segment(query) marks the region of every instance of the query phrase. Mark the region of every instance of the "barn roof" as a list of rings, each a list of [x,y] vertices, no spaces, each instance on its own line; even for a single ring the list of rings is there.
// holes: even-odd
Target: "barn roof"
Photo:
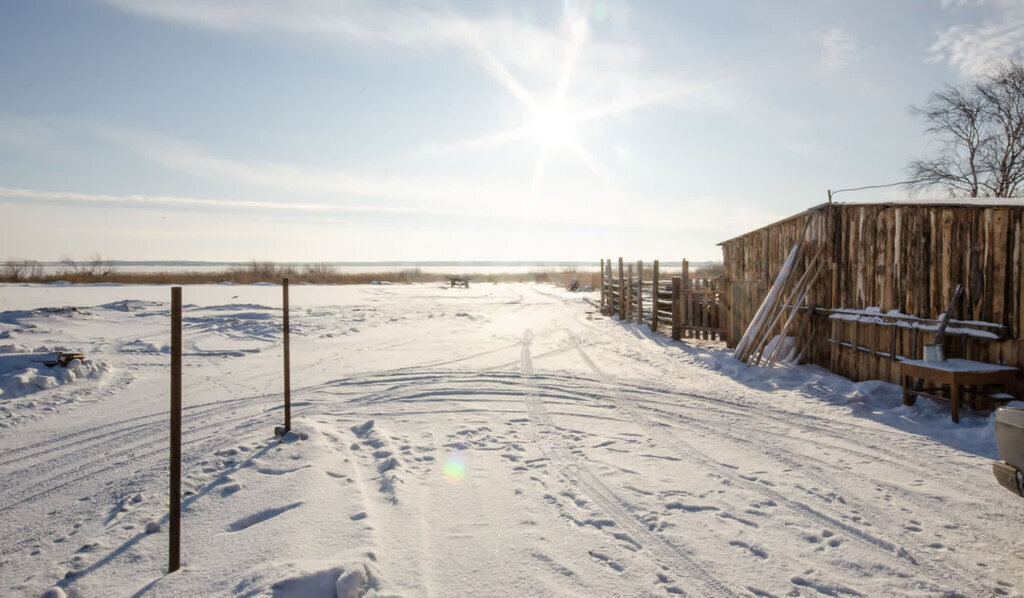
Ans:
[[[997,207],[1024,207],[1024,198],[977,198],[973,199],[959,198],[948,198],[932,199],[924,199],[877,202],[833,202],[834,206],[844,207],[849,206],[894,206],[923,208],[928,207],[959,207],[974,208]],[[772,228],[790,221],[825,209],[830,204],[824,203],[812,207],[804,211],[771,223],[718,243],[718,246],[729,244],[761,231]]]

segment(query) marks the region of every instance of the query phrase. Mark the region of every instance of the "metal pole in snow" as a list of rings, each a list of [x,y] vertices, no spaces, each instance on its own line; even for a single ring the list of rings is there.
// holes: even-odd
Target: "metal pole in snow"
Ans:
[[[182,300],[181,287],[171,287],[171,366],[170,443],[170,474],[169,553],[168,574],[180,569],[180,529],[181,507],[181,424],[182,416],[181,393],[182,349]]]
[[[289,287],[288,278],[283,278],[282,282],[283,298],[283,323],[284,357],[283,365],[284,371],[284,433],[290,432],[291,424],[290,383],[290,333],[289,310]]]

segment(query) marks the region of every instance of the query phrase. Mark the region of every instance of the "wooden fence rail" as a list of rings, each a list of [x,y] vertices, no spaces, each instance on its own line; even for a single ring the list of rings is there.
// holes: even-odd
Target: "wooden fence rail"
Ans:
[[[677,340],[682,338],[725,339],[725,332],[720,326],[720,315],[726,308],[720,279],[690,278],[688,261],[682,260],[681,276],[674,276],[668,279],[663,278],[659,261],[655,260],[650,270],[645,269],[643,260],[634,263],[625,264],[622,258],[618,258],[617,278],[613,269],[612,260],[601,260],[601,311],[605,316],[617,315],[621,321],[630,321],[648,325],[652,331],[664,330]],[[648,270],[652,276],[649,280],[644,278]]]

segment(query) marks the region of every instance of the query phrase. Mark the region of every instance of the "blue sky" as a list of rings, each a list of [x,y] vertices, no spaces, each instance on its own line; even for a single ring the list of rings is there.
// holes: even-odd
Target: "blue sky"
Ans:
[[[0,9],[0,257],[48,260],[71,258],[320,261],[405,260],[591,260],[622,255],[630,259],[721,259],[717,242],[823,202],[827,190],[900,181],[908,161],[929,151],[921,123],[906,110],[945,83],[962,83],[1024,47],[1024,3],[1017,0],[783,0],[528,2],[497,1],[255,0],[8,0]],[[841,200],[869,201],[902,197],[900,190],[840,195]]]

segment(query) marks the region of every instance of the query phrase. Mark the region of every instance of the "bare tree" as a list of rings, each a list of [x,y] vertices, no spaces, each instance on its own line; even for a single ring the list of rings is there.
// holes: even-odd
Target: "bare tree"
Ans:
[[[77,262],[69,256],[65,256],[61,261],[63,267],[62,274],[70,276],[75,275],[91,279],[102,278],[114,273],[116,269],[113,265],[106,261],[98,254],[93,254],[87,261]]]
[[[93,277],[100,278],[105,277],[115,272],[116,268],[111,264],[103,259],[99,254],[93,254],[86,264],[86,269],[89,275]]]
[[[940,150],[937,156],[911,162],[908,169],[912,179],[911,189],[944,188],[953,196],[978,197],[1017,197],[1024,191],[1024,65],[1012,59],[993,73],[965,87],[947,86],[931,95],[924,107],[912,107],[911,112],[922,117],[927,124],[926,131],[938,141]]]
[[[0,275],[0,279],[11,282],[19,282],[24,281],[37,280],[42,277],[43,270],[41,265],[37,262],[29,260],[22,260],[12,259],[5,262]]]
[[[309,281],[317,283],[326,283],[335,275],[335,268],[327,262],[318,262],[305,265],[302,275]]]

